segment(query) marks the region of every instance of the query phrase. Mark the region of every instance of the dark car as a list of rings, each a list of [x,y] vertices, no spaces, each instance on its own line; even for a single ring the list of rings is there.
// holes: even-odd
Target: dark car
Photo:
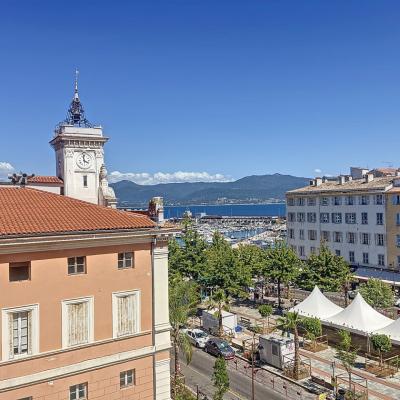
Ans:
[[[206,343],[204,349],[206,352],[218,357],[221,356],[226,360],[235,358],[235,353],[231,346],[224,340],[216,338],[210,338]]]

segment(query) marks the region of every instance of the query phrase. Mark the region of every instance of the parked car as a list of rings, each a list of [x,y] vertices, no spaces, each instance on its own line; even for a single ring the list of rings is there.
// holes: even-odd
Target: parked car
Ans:
[[[186,332],[189,338],[190,342],[198,348],[204,348],[206,344],[206,343],[209,339],[209,335],[205,332],[199,329],[188,329]]]
[[[224,340],[217,338],[210,338],[206,343],[204,349],[206,352],[218,357],[220,356],[226,359],[227,360],[232,359],[235,357],[235,353],[232,347]]]

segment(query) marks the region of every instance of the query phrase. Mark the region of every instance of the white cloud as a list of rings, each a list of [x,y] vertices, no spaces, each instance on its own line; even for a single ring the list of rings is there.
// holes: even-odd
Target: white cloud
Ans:
[[[2,180],[7,179],[8,174],[12,173],[14,171],[14,167],[9,163],[0,161],[0,179]]]
[[[313,170],[315,171],[314,172],[318,174],[322,173],[322,170],[318,168],[317,168]]]
[[[143,185],[149,185],[163,183],[172,183],[195,182],[225,182],[232,181],[231,177],[220,174],[210,174],[207,172],[187,172],[179,171],[171,173],[167,173],[159,172],[152,174],[144,172],[142,173],[125,173],[117,171],[113,171],[108,176],[109,182],[115,182],[123,180],[128,180]]]

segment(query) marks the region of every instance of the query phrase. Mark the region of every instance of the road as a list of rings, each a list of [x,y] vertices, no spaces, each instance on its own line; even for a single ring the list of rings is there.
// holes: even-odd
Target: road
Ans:
[[[199,349],[193,348],[193,355],[191,363],[187,366],[185,361],[181,360],[181,370],[185,377],[185,383],[195,391],[198,384],[200,389],[209,399],[212,399],[213,391],[213,386],[211,380],[215,358]],[[229,370],[230,384],[230,391],[225,395],[224,399],[228,400],[251,399],[251,381],[250,377],[244,375],[239,372]],[[267,387],[255,382],[255,400],[284,400],[287,398]]]

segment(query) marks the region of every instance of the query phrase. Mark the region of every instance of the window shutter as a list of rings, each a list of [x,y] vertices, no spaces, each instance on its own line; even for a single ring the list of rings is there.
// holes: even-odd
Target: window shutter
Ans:
[[[14,357],[13,338],[13,326],[14,322],[13,313],[8,313],[8,319],[9,337],[9,359],[15,358]]]
[[[134,333],[136,331],[135,308],[135,295],[130,295],[126,296],[118,296],[118,336],[121,336]]]
[[[89,342],[88,341],[88,302],[86,301],[81,303],[73,303],[68,305],[68,316],[69,320],[68,329],[68,343],[70,346]]]
[[[32,353],[32,311],[29,311],[27,314],[27,319],[28,319],[27,323],[28,335],[28,344],[27,342],[28,350],[28,354],[31,355]]]

